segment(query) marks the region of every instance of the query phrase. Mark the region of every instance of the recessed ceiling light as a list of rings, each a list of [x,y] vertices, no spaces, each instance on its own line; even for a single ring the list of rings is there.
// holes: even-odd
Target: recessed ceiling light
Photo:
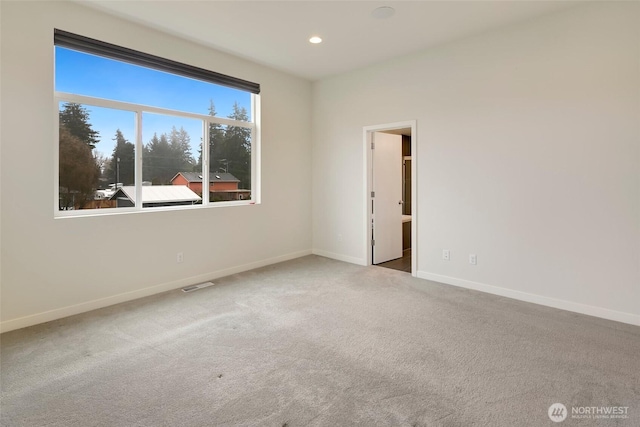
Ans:
[[[377,8],[373,10],[372,15],[374,18],[381,19],[385,19],[389,18],[395,14],[395,9],[391,7],[387,6],[383,6]]]
[[[317,36],[314,36],[309,39],[309,40],[310,43],[314,44],[318,44],[322,42],[322,38],[321,38]]]

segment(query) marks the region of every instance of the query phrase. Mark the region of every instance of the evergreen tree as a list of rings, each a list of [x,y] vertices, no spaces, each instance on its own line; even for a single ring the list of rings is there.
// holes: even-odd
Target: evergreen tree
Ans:
[[[221,154],[227,161],[227,171],[235,176],[240,180],[239,188],[246,189],[251,189],[251,129],[237,126],[228,126],[225,134],[223,152]],[[248,115],[246,109],[242,107],[236,102],[233,107],[233,111],[228,118],[240,121],[248,121]]]
[[[229,172],[240,180],[239,189],[251,189],[251,129],[237,126],[225,126],[210,122],[208,132],[210,164],[209,170],[212,172]],[[227,117],[234,120],[249,122],[248,112],[235,101],[232,113]],[[210,101],[209,116],[216,116],[215,107],[213,101]],[[202,164],[201,155],[199,155],[196,167],[199,171]]]
[[[184,128],[177,129],[173,126],[171,131],[168,135],[163,133],[159,137],[155,132],[151,139],[143,149],[143,180],[152,182],[153,185],[167,185],[171,184],[171,180],[178,172],[194,170],[195,161],[191,153],[190,136]]]
[[[118,129],[113,140],[115,141],[115,146],[110,160],[105,167],[105,174],[110,182],[121,183],[126,186],[135,185],[135,145],[127,140],[119,129]]]
[[[155,174],[155,164],[154,157],[152,151],[155,150],[159,143],[159,138],[155,132],[151,140],[147,144],[143,146],[142,164],[143,172],[143,181],[147,181],[152,182],[153,178]]]
[[[79,104],[75,103],[65,103],[62,110],[59,113],[59,117],[60,127],[64,126],[69,133],[88,145],[93,150],[100,140],[98,131],[93,130],[89,121],[89,114],[86,108]]]
[[[145,147],[145,151],[143,157],[143,168],[143,180],[150,181],[155,185],[163,185],[170,184],[170,180],[177,172],[175,165],[175,156],[166,134],[161,134],[159,138],[155,132],[153,137]]]
[[[172,155],[172,162],[171,166],[175,168],[175,172],[171,177],[171,178],[181,171],[192,171],[195,162],[191,153],[190,137],[184,128],[182,127],[178,130],[173,126],[169,138]]]
[[[208,130],[208,137],[210,169],[211,172],[218,171],[223,165],[219,160],[225,157],[220,157],[220,152],[222,148],[222,144],[224,143],[224,130],[221,124],[214,123],[209,123]],[[215,106],[213,100],[210,100],[209,113],[210,116],[216,116]],[[198,162],[198,166],[201,168],[202,164],[201,155]]]

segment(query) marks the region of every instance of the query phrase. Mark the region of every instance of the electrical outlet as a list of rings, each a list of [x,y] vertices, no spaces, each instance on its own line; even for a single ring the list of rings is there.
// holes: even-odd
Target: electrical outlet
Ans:
[[[470,254],[469,257],[469,263],[473,265],[477,265],[477,258],[476,254]]]
[[[178,252],[176,258],[176,262],[178,263],[182,263],[184,261],[184,257],[183,252]]]
[[[445,249],[442,252],[442,259],[448,261],[450,260],[450,251]]]

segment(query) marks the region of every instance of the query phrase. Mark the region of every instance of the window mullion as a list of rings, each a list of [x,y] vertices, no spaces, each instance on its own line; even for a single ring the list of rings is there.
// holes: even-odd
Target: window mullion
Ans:
[[[209,189],[210,185],[209,183],[210,147],[209,134],[208,130],[209,126],[209,122],[202,120],[202,144],[201,148],[202,166],[202,205],[208,205],[210,201],[209,198]]]
[[[54,159],[54,214],[60,212],[60,164],[59,160],[60,158],[60,143],[59,138],[60,134],[59,113],[59,106],[60,100],[56,97],[54,97],[54,109],[55,113],[54,128],[54,140],[55,142]]]
[[[261,143],[260,138],[261,132],[260,128],[261,124],[261,99],[260,95],[252,94],[251,99],[251,104],[253,124],[251,131],[251,184],[252,182],[251,195],[252,203],[261,203],[261,166],[260,162],[261,156]]]
[[[143,148],[142,133],[142,120],[143,112],[140,108],[136,113],[135,131],[136,135],[135,154],[135,187],[136,201],[135,206],[137,210],[141,210],[143,208],[142,191],[142,170],[143,166],[142,161]]]

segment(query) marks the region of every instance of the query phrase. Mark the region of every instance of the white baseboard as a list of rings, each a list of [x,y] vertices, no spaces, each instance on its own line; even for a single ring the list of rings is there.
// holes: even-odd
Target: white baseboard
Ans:
[[[242,265],[173,281],[133,291],[95,300],[14,319],[7,320],[0,323],[0,333],[22,328],[62,318],[121,303],[203,282],[273,264],[312,254],[312,250],[304,250]]]
[[[419,278],[479,291],[523,301],[583,314],[639,326],[640,326],[640,315],[618,311],[547,297],[485,284],[452,277],[445,276],[422,271],[417,271],[417,277]]]
[[[349,263],[365,266],[367,265],[366,261],[363,259],[334,253],[318,249],[313,249],[312,252],[313,254]]]

